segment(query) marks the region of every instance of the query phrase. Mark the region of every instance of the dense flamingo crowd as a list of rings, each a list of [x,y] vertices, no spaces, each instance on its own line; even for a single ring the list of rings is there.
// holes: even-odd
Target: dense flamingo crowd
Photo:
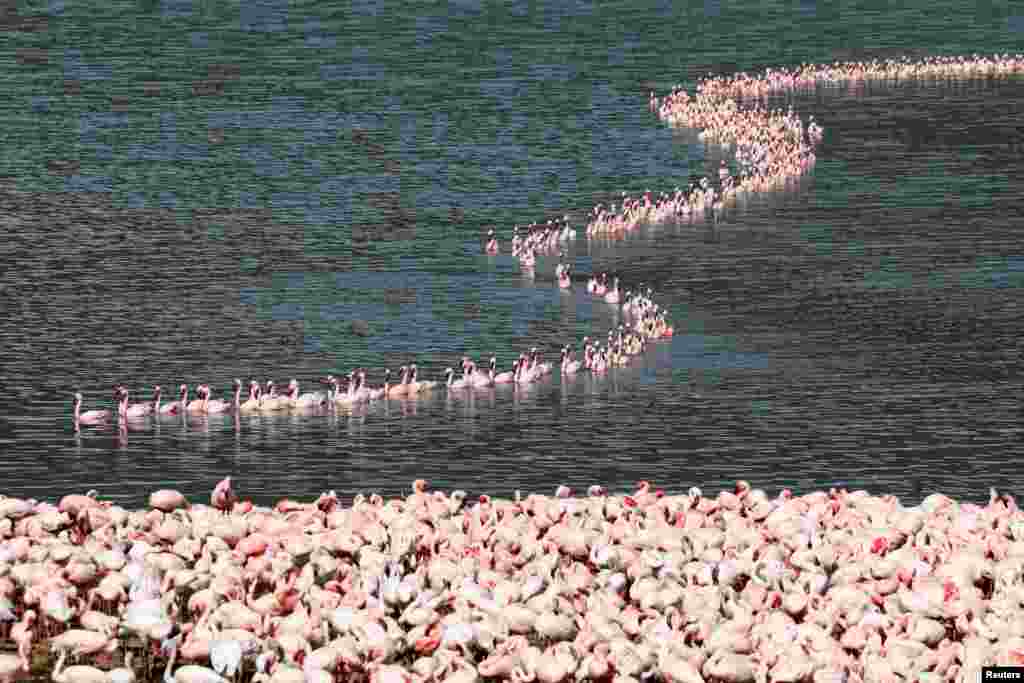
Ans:
[[[167,683],[222,683],[242,679],[294,683],[368,680],[377,683],[475,682],[482,680],[553,683],[575,680],[755,683],[972,680],[984,664],[1024,664],[1024,516],[1012,498],[992,492],[988,505],[962,504],[937,494],[907,508],[894,498],[837,490],[796,497],[785,491],[773,498],[743,482],[709,499],[697,489],[670,495],[643,481],[631,494],[611,495],[596,484],[582,498],[563,485],[552,496],[532,495],[503,500],[430,491],[421,479],[405,499],[358,495],[347,508],[332,491],[309,503],[283,499],[270,509],[239,500],[228,477],[213,490],[209,505],[191,504],[176,490],[153,492],[149,509],[130,511],[89,494],[65,496],[58,504],[16,499],[0,499],[0,625],[18,654],[0,654],[0,679],[10,681],[30,674],[36,650],[47,647],[59,659],[51,678],[59,683],[128,683],[162,669]]]

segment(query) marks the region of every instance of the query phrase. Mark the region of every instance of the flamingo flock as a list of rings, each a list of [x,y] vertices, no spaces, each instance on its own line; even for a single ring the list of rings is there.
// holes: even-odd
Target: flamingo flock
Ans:
[[[10,642],[16,653],[0,653],[0,681],[14,681],[46,672],[55,683],[136,683],[162,674],[165,683],[297,682],[435,683],[629,681],[763,683],[974,680],[985,665],[1023,665],[1024,515],[1012,497],[991,491],[987,506],[961,503],[936,493],[909,507],[893,497],[836,489],[795,496],[785,489],[774,498],[742,481],[710,498],[696,488],[673,494],[641,481],[633,491],[613,495],[594,484],[582,495],[561,484],[551,496],[516,492],[509,500],[432,490],[418,479],[407,496],[357,495],[347,507],[332,490],[309,502],[284,499],[267,508],[240,497],[227,477],[212,490],[208,505],[191,502],[178,490],[154,491],[146,509],[128,510],[90,493],[67,495],[56,503],[0,497],[0,642]]]
[[[496,357],[492,356],[487,368],[480,368],[466,357],[460,365],[460,376],[451,368],[446,368],[444,382],[420,379],[417,363],[401,366],[395,382],[390,369],[384,369],[383,384],[375,387],[368,380],[368,371],[362,368],[351,371],[343,378],[331,375],[317,379],[327,390],[301,393],[298,379],[292,379],[281,394],[272,380],[262,383],[251,379],[243,399],[243,380],[234,379],[231,400],[213,399],[210,384],[198,384],[190,401],[190,386],[182,383],[178,388],[178,400],[162,403],[163,391],[161,385],[153,385],[151,400],[131,403],[129,388],[121,383],[112,388],[116,412],[104,409],[81,411],[82,394],[74,394],[72,421],[76,432],[84,426],[102,426],[117,420],[120,424],[162,416],[277,413],[283,411],[317,413],[378,401],[430,396],[435,388],[443,387],[451,394],[503,385],[519,386],[538,382],[552,374],[552,365],[543,361],[541,352],[534,346],[529,353],[520,354],[509,371],[498,372]],[[577,359],[572,345],[566,343],[560,350],[559,376],[566,377],[589,371],[600,376],[612,368],[626,366],[630,359],[644,352],[651,341],[673,336],[674,328],[668,323],[665,310],[652,300],[653,292],[649,287],[621,295],[617,276],[611,289],[607,288],[608,274],[602,274],[591,279],[587,288],[594,296],[617,307],[626,322],[608,332],[606,344],[585,337],[582,342],[582,360]],[[560,263],[556,270],[560,279],[569,277],[569,266]]]

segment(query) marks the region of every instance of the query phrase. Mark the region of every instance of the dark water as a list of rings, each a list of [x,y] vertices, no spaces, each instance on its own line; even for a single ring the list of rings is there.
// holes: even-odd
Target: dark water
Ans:
[[[569,213],[579,227],[592,204],[620,191],[669,190],[716,167],[723,152],[655,121],[645,97],[706,74],[836,59],[1021,50],[1024,20],[992,5],[911,2],[896,11],[879,2],[832,10],[819,3],[416,3],[316,3],[274,0],[238,5],[171,0],[91,5],[51,0],[1,10],[4,99],[0,100],[0,216],[5,232],[0,245],[0,487],[5,493],[49,498],[90,488],[131,505],[157,487],[174,487],[198,498],[227,473],[256,500],[315,495],[323,490],[399,492],[420,475],[436,486],[501,493],[595,483],[624,488],[645,477],[669,489],[725,486],[742,477],[761,487],[804,490],[841,483],[916,499],[934,490],[971,498],[985,497],[988,486],[1021,489],[1021,344],[1024,273],[1021,204],[1023,80],[831,88],[774,102],[813,116],[827,129],[816,169],[799,186],[728,211],[720,222],[652,226],[620,243],[577,241],[569,253],[579,275],[611,269],[628,284],[649,283],[670,311],[678,333],[626,370],[528,388],[383,405],[328,417],[288,416],[149,421],[121,436],[113,429],[71,430],[71,391],[84,391],[87,407],[108,406],[111,384],[124,381],[139,401],[156,384],[211,382],[221,396],[233,377],[309,381],[328,372],[400,366],[414,358],[432,379],[464,354],[496,354],[505,369],[520,350],[601,334],[616,322],[609,307],[580,293],[557,291],[550,258],[528,279],[509,256],[482,257],[479,236],[492,224],[506,240],[513,224]],[[352,335],[353,319],[368,321],[370,337]]]

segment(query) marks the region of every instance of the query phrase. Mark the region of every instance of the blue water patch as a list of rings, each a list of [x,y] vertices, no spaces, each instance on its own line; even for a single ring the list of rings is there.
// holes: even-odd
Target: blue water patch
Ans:
[[[448,141],[448,115],[444,112],[434,112],[432,124],[432,141],[435,145],[446,146]]]
[[[161,0],[160,5],[161,16],[165,18],[179,18],[191,16],[193,12],[193,5],[192,0]]]
[[[107,176],[94,176],[74,175],[66,178],[63,191],[70,192],[112,193],[113,189],[113,182],[111,177]]]
[[[31,98],[31,108],[34,113],[45,113],[50,112],[51,98],[46,96],[36,96]]]
[[[305,208],[314,206],[319,198],[308,193],[292,192],[280,192],[271,194],[270,207],[276,209],[282,209]]]
[[[258,199],[254,193],[246,191],[239,192],[239,208],[244,209],[255,209],[259,207]]]
[[[288,0],[242,0],[240,11],[240,26],[242,31],[251,32],[284,32],[287,28],[287,22]]]
[[[119,112],[86,112],[79,115],[79,135],[84,136],[90,135],[100,130],[126,127],[128,120],[126,114]]]
[[[334,49],[337,44],[336,36],[326,33],[322,30],[319,18],[313,17],[307,17],[304,24],[305,46],[309,48],[330,49]]]
[[[305,310],[303,305],[299,303],[289,302],[276,304],[271,307],[271,318],[276,321],[299,320],[305,320]]]
[[[497,77],[499,78],[481,80],[480,85],[481,95],[485,98],[492,98],[500,111],[513,106],[517,98],[526,91],[526,84],[517,78],[511,77]]]
[[[198,49],[204,49],[209,47],[209,37],[207,32],[192,32],[190,35],[190,41],[191,47]]]
[[[351,11],[354,15],[368,17],[375,17],[379,15],[382,8],[382,4],[380,0],[350,0]]]
[[[677,335],[672,338],[671,354],[672,364],[675,369],[767,369],[769,357],[765,354],[740,352],[731,350],[708,349],[709,337],[702,335]]]
[[[184,160],[197,162],[209,160],[209,150],[207,144],[179,144],[172,142],[161,142],[153,144],[133,144],[128,147],[126,154],[129,161],[167,161]]]
[[[66,4],[64,0],[49,0],[47,12],[50,16],[62,16],[64,13]]]
[[[81,51],[69,49],[64,51],[64,80],[84,81],[107,80],[112,79],[112,69],[110,65],[83,63]]]
[[[178,199],[174,192],[168,191],[161,191],[159,197],[159,201],[161,208],[168,209],[175,209],[178,205]]]
[[[351,210],[349,201],[342,205],[334,207],[327,206],[315,207],[307,207],[305,210],[305,222],[312,226],[344,225],[350,223],[351,219]]]
[[[431,46],[434,40],[448,31],[448,26],[446,17],[440,16],[417,16],[415,20],[415,24],[417,47],[424,48]]]
[[[333,303],[320,305],[319,310],[320,318],[325,321],[344,321],[356,319],[370,321],[378,320],[387,317],[387,308],[382,304],[354,303]]]
[[[369,52],[366,48],[352,47],[352,61],[346,64],[329,64],[320,66],[320,76],[322,80],[330,81],[347,80],[369,80],[376,81],[382,79],[385,71],[382,65],[371,62],[369,58]]]
[[[127,197],[126,203],[129,208],[136,209],[144,208],[146,204],[145,195],[140,192],[130,192]]]

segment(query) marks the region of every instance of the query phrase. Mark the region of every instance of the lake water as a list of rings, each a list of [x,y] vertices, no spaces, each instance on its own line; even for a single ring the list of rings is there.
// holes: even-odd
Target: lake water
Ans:
[[[835,87],[772,101],[816,118],[827,131],[813,173],[788,191],[755,198],[716,221],[650,226],[614,244],[583,239],[584,216],[594,204],[622,191],[670,190],[717,167],[723,151],[701,145],[692,132],[667,129],[647,109],[647,94],[712,73],[856,58],[1020,50],[1024,20],[993,6],[871,3],[840,11],[812,3],[427,3],[415,17],[396,4],[269,2],[229,5],[173,0],[88,6],[51,0],[25,3],[5,15],[4,98],[0,105],[0,216],[6,237],[0,244],[0,480],[4,494],[51,498],[92,488],[124,504],[142,504],[150,490],[172,486],[200,499],[227,473],[241,493],[262,502],[336,491],[400,493],[418,476],[436,486],[502,495],[600,483],[617,490],[646,478],[668,489],[716,490],[742,478],[773,491],[842,485],[918,499],[933,491],[982,500],[990,487],[1021,490],[1021,332],[1024,327],[1021,162],[1024,79]],[[140,401],[154,385],[211,382],[220,397],[234,378],[302,382],[363,365],[375,380],[413,358],[432,380],[464,355],[497,355],[501,368],[533,344],[556,357],[558,345],[605,332],[616,320],[609,306],[555,286],[551,258],[527,278],[510,256],[482,256],[480,236],[492,225],[507,244],[513,225],[567,213],[582,233],[567,255],[580,275],[612,270],[628,285],[650,284],[678,331],[627,369],[531,387],[379,405],[331,416],[271,416],[148,421],[120,436],[116,429],[71,429],[71,391],[82,390],[88,408],[110,405],[110,385],[125,382]],[[368,321],[369,337],[351,334],[352,319]]]

